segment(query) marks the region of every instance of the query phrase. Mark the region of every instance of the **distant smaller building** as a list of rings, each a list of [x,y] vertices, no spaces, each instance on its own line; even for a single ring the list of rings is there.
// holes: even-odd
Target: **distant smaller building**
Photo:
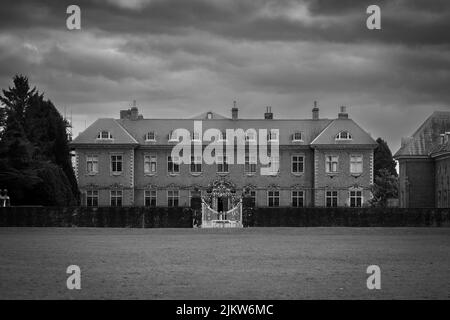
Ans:
[[[400,174],[399,172],[399,203],[400,207],[450,207],[450,112],[434,112],[414,133],[411,137],[403,138],[401,147],[393,157],[399,161]]]
[[[440,135],[439,144],[434,147],[430,155],[435,163],[435,189],[436,193],[435,197],[436,207],[442,208],[446,208],[450,207],[450,134],[450,130]]]

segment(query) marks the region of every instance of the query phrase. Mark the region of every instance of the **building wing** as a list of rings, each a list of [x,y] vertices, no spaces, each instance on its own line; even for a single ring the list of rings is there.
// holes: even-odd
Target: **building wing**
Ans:
[[[311,142],[311,146],[342,146],[346,145],[355,146],[366,146],[369,148],[375,148],[377,145],[376,141],[365,131],[352,120],[347,118],[342,118],[331,121],[329,125],[319,133],[317,137]]]
[[[84,131],[79,134],[71,143],[72,147],[87,145],[107,144],[110,145],[136,145],[139,143],[133,137],[117,120],[109,118],[100,118],[92,124]]]

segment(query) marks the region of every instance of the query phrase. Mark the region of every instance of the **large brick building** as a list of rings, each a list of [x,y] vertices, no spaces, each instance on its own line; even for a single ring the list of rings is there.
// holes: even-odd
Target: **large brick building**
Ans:
[[[349,118],[343,106],[336,119],[324,119],[319,117],[319,109],[315,105],[311,119],[275,119],[269,107],[261,119],[242,119],[238,117],[238,109],[234,106],[230,119],[210,111],[190,119],[147,119],[140,115],[136,107],[120,111],[120,119],[99,119],[72,141],[71,145],[75,153],[75,170],[84,205],[101,206],[117,205],[130,206],[187,206],[194,189],[198,188],[205,196],[210,190],[210,186],[218,181],[226,182],[239,197],[244,189],[248,191],[257,206],[363,206],[371,197],[370,186],[373,181],[373,153],[376,143],[362,128]],[[225,159],[219,159],[218,164],[208,165],[196,158],[192,164],[176,164],[171,157],[171,151],[179,138],[171,135],[174,129],[185,128],[191,132],[192,144],[199,143],[205,148],[209,141],[203,141],[193,131],[195,121],[201,121],[203,129],[216,128],[225,134],[220,139],[226,144],[230,142],[225,135],[226,129],[256,129],[279,129],[279,135],[270,137],[279,143],[279,156],[272,159],[280,164],[271,175],[260,175],[261,165],[246,155],[244,164],[228,164]],[[219,210],[227,210],[230,206],[230,199],[218,199],[213,205]],[[255,138],[248,134],[244,140],[248,143]]]
[[[393,157],[399,162],[399,198],[401,207],[450,207],[450,112],[434,112],[414,133],[411,137],[403,138],[401,147]]]

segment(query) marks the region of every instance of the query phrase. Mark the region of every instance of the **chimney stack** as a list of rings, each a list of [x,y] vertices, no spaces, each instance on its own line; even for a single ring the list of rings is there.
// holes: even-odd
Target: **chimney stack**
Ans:
[[[135,120],[143,119],[143,116],[139,114],[138,109],[136,105],[136,100],[133,100],[133,103],[131,108],[126,110],[120,110],[120,119],[124,119]]]
[[[120,110],[120,119],[129,119],[130,117],[130,111],[129,109],[127,110]]]
[[[340,108],[340,112],[338,114],[338,119],[348,119],[348,113],[346,111],[346,106],[341,106]]]
[[[237,120],[238,118],[238,108],[236,106],[236,101],[233,102],[233,107],[231,111],[232,111],[232,120]]]
[[[266,108],[266,112],[264,114],[264,119],[273,119],[273,114],[271,110],[271,106],[267,106]]]
[[[314,101],[314,108],[312,110],[312,116],[313,120],[318,120],[319,118],[319,108],[317,106],[317,101]]]
[[[138,111],[137,107],[133,106],[130,110],[131,114],[130,115],[130,119],[133,120],[137,120],[138,118]]]

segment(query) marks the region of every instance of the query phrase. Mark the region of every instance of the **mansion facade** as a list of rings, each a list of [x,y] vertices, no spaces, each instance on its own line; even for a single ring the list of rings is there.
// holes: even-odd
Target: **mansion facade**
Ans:
[[[82,204],[88,206],[189,206],[194,191],[199,190],[205,197],[211,190],[211,186],[222,182],[231,188],[236,197],[241,197],[245,189],[256,207],[310,207],[363,206],[371,197],[370,186],[373,182],[373,152],[377,144],[363,129],[350,119],[343,106],[335,119],[319,118],[319,109],[315,103],[311,119],[275,119],[269,106],[261,119],[242,119],[238,117],[238,108],[234,107],[229,118],[210,111],[190,119],[148,119],[139,114],[137,107],[120,111],[120,119],[102,118],[97,120],[70,143],[75,156],[74,167],[82,198]],[[276,139],[279,146],[279,154],[270,159],[278,164],[270,175],[260,175],[261,165],[247,153],[243,164],[228,163],[226,157],[222,157],[214,164],[208,165],[193,156],[191,164],[178,164],[171,156],[172,148],[179,142],[179,138],[173,135],[174,129],[185,128],[191,132],[192,145],[199,142],[203,149],[211,142],[200,139],[194,132],[194,121],[202,121],[203,130],[216,127],[223,134],[220,140],[227,145],[226,129],[257,130],[278,129],[278,134],[269,138]],[[214,204],[216,210],[225,211],[231,208],[230,199],[219,198]],[[247,134],[244,141],[249,144],[254,137]]]

